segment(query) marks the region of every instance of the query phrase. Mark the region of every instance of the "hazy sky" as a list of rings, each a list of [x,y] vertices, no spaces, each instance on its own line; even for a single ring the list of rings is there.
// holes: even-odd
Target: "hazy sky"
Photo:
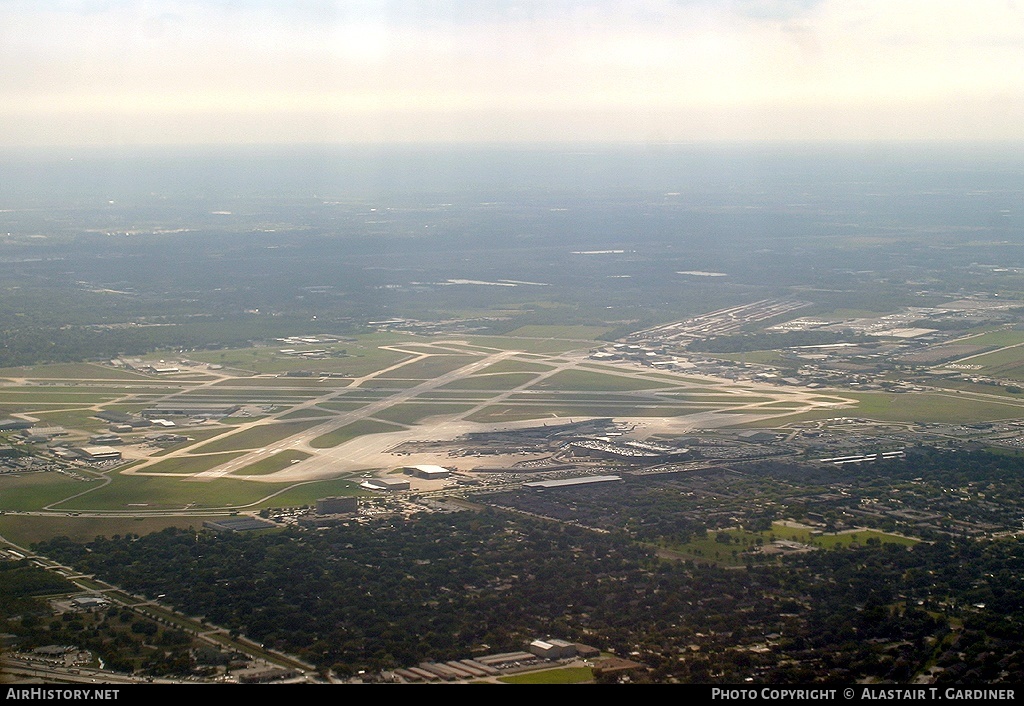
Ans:
[[[642,141],[841,139],[1024,139],[1024,0],[347,0],[317,2],[305,0],[0,0],[0,145],[216,143]]]

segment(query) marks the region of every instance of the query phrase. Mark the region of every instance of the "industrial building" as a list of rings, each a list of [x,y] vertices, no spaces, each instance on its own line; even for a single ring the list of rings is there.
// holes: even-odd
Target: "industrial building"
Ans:
[[[416,465],[403,468],[403,472],[408,475],[412,475],[416,477],[431,480],[435,480],[447,478],[451,475],[451,471],[444,467],[436,465]]]
[[[360,486],[373,490],[389,491],[408,490],[411,486],[409,481],[395,479],[373,478],[363,482]]]
[[[577,652],[575,644],[559,639],[552,639],[542,640],[538,639],[530,643],[529,647],[529,651],[533,654],[544,659],[553,659],[570,658],[576,656]]]
[[[354,496],[346,497],[327,497],[316,500],[316,514],[323,515],[340,514],[357,512],[358,508],[358,499]]]
[[[121,451],[108,446],[87,446],[78,450],[82,457],[89,461],[121,460],[122,456]]]

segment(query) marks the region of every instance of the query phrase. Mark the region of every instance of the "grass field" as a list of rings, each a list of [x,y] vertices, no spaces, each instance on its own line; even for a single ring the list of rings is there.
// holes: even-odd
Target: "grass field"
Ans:
[[[476,375],[451,382],[439,389],[454,390],[460,389],[469,390],[488,390],[503,391],[512,389],[528,383],[537,377],[534,373],[521,372],[523,373],[502,373],[486,375]]]
[[[245,449],[259,448],[302,432],[322,422],[322,420],[305,420],[307,421],[262,424],[228,435],[194,448],[190,449],[190,453],[212,453]]]
[[[69,410],[46,412],[40,412],[35,415],[40,419],[42,424],[56,426],[62,426],[68,429],[73,429],[91,432],[105,432],[109,426],[109,422],[101,420],[93,416],[96,412],[92,410],[85,410],[73,409]]]
[[[412,425],[432,416],[454,414],[467,411],[475,406],[470,404],[451,404],[427,402],[423,403],[407,403],[394,406],[381,411],[375,414],[375,418],[404,425]]]
[[[467,420],[481,423],[515,421],[531,419],[546,420],[557,419],[562,420],[592,417],[672,417],[719,409],[714,406],[693,405],[684,407],[658,404],[630,405],[611,406],[594,404],[568,405],[551,404],[535,405],[493,405],[486,407],[466,417]]]
[[[194,474],[204,471],[241,456],[244,452],[239,451],[234,453],[222,453],[199,456],[187,456],[170,458],[145,467],[144,473],[153,473]]]
[[[1024,399],[1017,403],[1009,401],[1003,403],[972,398],[967,393],[935,394],[931,393],[909,394],[849,393],[849,397],[860,401],[857,407],[837,411],[831,416],[859,416],[886,421],[907,421],[957,423],[967,423],[1024,417]]]
[[[972,371],[982,375],[1000,377],[1019,381],[1024,380],[1024,346],[1017,346],[971,357],[958,359],[954,364],[980,365],[982,368]]]
[[[358,385],[362,389],[405,389],[414,387],[425,382],[421,379],[378,378],[364,380]]]
[[[186,529],[191,527],[197,529],[202,526],[203,517],[116,517],[112,518],[100,517],[65,517],[57,516],[31,517],[7,515],[0,517],[0,535],[21,546],[28,547],[35,543],[65,536],[77,541],[89,541],[98,536],[107,536],[134,534],[143,535],[170,527]]]
[[[434,378],[465,366],[478,359],[473,356],[441,355],[433,355],[426,358],[412,361],[381,375],[376,379],[394,378],[426,380]]]
[[[472,345],[485,350],[502,350],[521,351],[529,353],[536,353],[555,354],[588,348],[594,344],[591,340],[569,340],[560,337],[556,338],[547,337],[537,338],[518,338],[506,336],[469,336],[465,339]]]
[[[221,478],[203,481],[173,477],[119,475],[114,478],[113,482],[88,494],[60,503],[57,509],[71,511],[129,511],[136,512],[214,508],[256,508],[270,506],[281,506],[268,502],[273,495],[289,488],[295,484],[277,484],[255,483],[229,478]]]
[[[104,482],[96,477],[86,480],[77,480],[65,474],[54,472],[38,472],[34,473],[4,474],[0,475],[0,511],[8,512],[17,511],[33,511],[38,510],[76,494],[100,487]]]
[[[231,474],[237,476],[252,475],[268,475],[289,467],[295,462],[308,458],[312,455],[303,451],[293,450],[286,450],[274,454],[255,463],[244,467]]]
[[[278,417],[283,420],[314,418],[320,417],[318,418],[333,416],[330,411],[316,407],[312,407],[293,411]]]
[[[231,427],[212,427],[196,428],[189,427],[178,430],[178,433],[194,440],[169,445],[158,451],[151,454],[153,456],[160,456],[165,455],[177,449],[197,443],[199,443],[231,431]]]
[[[313,387],[329,389],[337,387],[345,387],[352,382],[351,378],[335,377],[322,378],[318,377],[253,377],[251,378],[237,378],[219,381],[212,386],[217,387],[236,387],[240,388],[259,387],[282,387],[305,388]]]
[[[749,558],[744,554],[760,546],[767,546],[777,540],[785,540],[820,549],[830,549],[868,544],[869,540],[877,540],[878,544],[893,543],[903,546],[911,546],[918,543],[916,539],[867,529],[835,534],[818,533],[804,527],[794,527],[780,523],[774,523],[769,531],[753,532],[741,529],[730,529],[722,531],[709,531],[706,537],[694,540],[685,544],[669,547],[674,553],[686,558],[729,566],[740,566],[745,564]],[[728,537],[729,542],[720,541],[719,536]]]
[[[526,325],[509,332],[509,336],[532,338],[545,338],[566,339],[578,342],[592,342],[612,329],[608,327],[577,325],[560,326],[554,325]]]
[[[153,377],[117,368],[87,363],[71,363],[0,369],[0,377],[17,378],[64,378],[70,380],[92,379],[111,380],[138,380],[155,381]]]
[[[563,370],[542,380],[532,389],[584,391],[609,391],[642,390],[646,389],[670,387],[672,383],[641,379],[619,375],[612,375],[599,372],[593,372],[582,370]]]
[[[509,684],[575,684],[593,681],[594,677],[592,668],[587,667],[566,667],[515,675],[498,677],[497,681]]]
[[[478,372],[478,374],[508,373],[529,372],[544,372],[552,369],[553,366],[534,362],[511,359],[505,359],[491,365]]]
[[[333,431],[315,438],[309,444],[314,448],[329,448],[337,446],[359,436],[370,434],[397,431],[405,428],[392,424],[368,419],[364,419],[345,426]]]

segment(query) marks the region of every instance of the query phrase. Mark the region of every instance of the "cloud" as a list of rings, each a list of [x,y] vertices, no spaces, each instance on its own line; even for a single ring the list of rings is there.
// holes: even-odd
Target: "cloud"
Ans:
[[[0,3],[0,59],[6,75],[0,90],[0,127],[10,140],[44,141],[71,133],[66,124],[95,125],[101,139],[199,141],[222,139],[225,124],[235,122],[237,140],[450,139],[452,133],[490,139],[566,139],[567,125],[578,139],[698,139],[702,136],[780,138],[813,126],[810,135],[827,137],[830,120],[837,138],[857,134],[929,137],[930,126],[892,117],[922,115],[923,106],[948,114],[933,124],[962,125],[964,137],[984,137],[984,115],[1000,127],[1024,96],[1024,12],[1006,0],[664,0],[550,2],[538,0],[307,2],[165,0],[98,2]],[[999,128],[1001,136],[1024,138],[1023,126]]]

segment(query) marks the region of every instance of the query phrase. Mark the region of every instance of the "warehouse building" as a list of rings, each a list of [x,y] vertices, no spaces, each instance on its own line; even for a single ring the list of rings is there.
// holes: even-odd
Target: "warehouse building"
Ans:
[[[352,513],[358,511],[358,499],[354,496],[348,497],[327,497],[316,500],[316,514],[323,515]]]
[[[416,465],[403,468],[403,472],[407,475],[412,475],[419,478],[431,480],[435,480],[447,478],[451,475],[451,471],[444,467],[436,465]]]

